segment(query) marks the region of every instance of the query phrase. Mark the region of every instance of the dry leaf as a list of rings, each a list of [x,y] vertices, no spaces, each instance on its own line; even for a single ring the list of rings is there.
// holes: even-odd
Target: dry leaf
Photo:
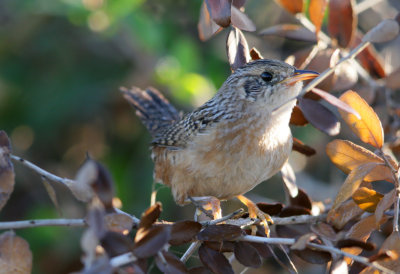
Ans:
[[[109,213],[111,214],[107,214],[104,218],[105,225],[107,230],[120,233],[126,234],[132,230],[133,225],[133,221],[131,217],[126,214],[122,213]]]
[[[307,124],[308,124],[308,122],[306,118],[304,116],[300,108],[296,105],[293,109],[290,120],[290,124],[298,126],[303,126]]]
[[[56,209],[61,216],[61,211],[59,206],[57,196],[55,191],[52,185],[46,178],[42,178],[42,182],[51,200],[56,208]]]
[[[172,225],[171,236],[171,237],[169,241],[169,244],[174,245],[180,245],[193,241],[200,230],[201,230],[202,226],[200,223],[192,221],[187,220],[185,221],[176,222]]]
[[[257,250],[254,246],[247,242],[240,241],[235,243],[234,252],[235,258],[243,265],[249,267],[257,268],[261,266],[262,262]]]
[[[292,150],[295,151],[296,151],[307,156],[311,156],[315,154],[316,154],[316,150],[313,148],[305,144],[297,138],[293,137],[293,145]]]
[[[221,26],[225,28],[229,26],[231,21],[231,1],[229,0],[205,0],[207,7],[212,19],[214,20],[214,22]]]
[[[121,255],[125,253],[130,252],[133,250],[133,243],[131,238],[122,234],[117,232],[107,231],[100,241],[101,245],[104,249],[109,257],[111,258],[115,256]]]
[[[356,168],[352,170],[341,187],[337,195],[332,207],[331,211],[337,209],[339,205],[345,201],[352,196],[352,195],[359,187],[361,183],[368,173],[370,173],[372,169],[378,165],[380,164],[376,163],[367,163],[362,165],[361,165]]]
[[[316,33],[318,34],[319,30],[320,31],[324,16],[327,3],[327,0],[310,0],[309,9],[309,14],[311,22],[313,23],[316,28]]]
[[[224,255],[204,245],[201,245],[198,251],[198,254],[202,263],[214,273],[221,273],[227,274],[234,273],[232,267],[229,262]]]
[[[327,220],[338,230],[343,228],[348,222],[357,218],[363,214],[364,213],[353,200],[348,200],[350,201],[345,202],[341,205],[334,211],[330,211],[328,215]]]
[[[163,259],[162,260],[159,253],[157,257],[156,258],[156,264],[157,266],[163,273],[168,274],[184,274],[189,273],[184,264],[180,259],[170,252],[166,251],[162,251],[161,253],[163,257]]]
[[[32,254],[28,244],[23,238],[16,236],[14,232],[9,231],[1,234],[0,239],[0,274],[17,273],[21,274],[24,273],[31,273],[32,269]]]
[[[7,135],[4,131],[0,131],[0,211],[4,207],[8,200],[14,188],[15,180],[15,176],[13,166],[10,160],[9,155],[11,152],[11,145],[9,139]]]
[[[382,21],[376,26],[366,33],[362,39],[363,42],[367,42],[378,43],[386,42],[392,40],[398,35],[399,31],[399,24],[394,20],[390,19],[386,19]]]
[[[239,237],[243,235],[244,233],[240,227],[234,225],[226,224],[221,224],[217,225],[211,225],[207,227],[198,234],[198,240],[207,241],[211,241],[234,240]]]
[[[394,71],[386,77],[386,86],[391,89],[396,90],[400,88],[400,68],[398,68],[398,69]]]
[[[302,41],[315,43],[317,41],[316,38],[315,33],[312,32],[306,28],[299,25],[289,24],[283,24],[281,25],[275,25],[262,30],[259,33],[259,35],[266,36],[271,36],[271,35],[285,38],[290,39]]]
[[[353,109],[348,105],[334,96],[327,92],[323,90],[316,88],[314,88],[310,91],[318,95],[332,105],[333,105],[342,110],[355,115],[357,118],[361,118],[359,114]]]
[[[364,250],[369,251],[371,251],[375,249],[376,248],[375,244],[371,243],[372,242],[367,242],[356,239],[350,239],[346,238],[348,239],[342,239],[337,241],[336,246],[338,248],[355,247],[359,247]]]
[[[384,136],[383,129],[380,121],[378,117],[374,111],[355,91],[349,90],[340,96],[340,100],[346,103],[356,111],[362,117],[359,120],[355,115],[339,110],[340,113],[343,119],[349,126],[356,135],[364,142],[372,145],[377,148],[381,148],[383,144]]]
[[[332,227],[332,226],[325,223],[318,223],[316,224],[315,224],[310,227],[313,232],[315,233],[319,236],[327,239],[331,241],[336,241],[337,237],[337,235],[335,231]]]
[[[250,54],[251,60],[255,60],[264,59],[260,52],[257,49],[253,47],[250,51]]]
[[[328,28],[331,38],[335,39],[341,47],[346,48],[351,42],[355,35],[357,23],[357,17],[354,12],[353,8],[354,2],[353,0],[329,0],[329,15]]]
[[[171,230],[171,226],[154,226],[143,233],[138,241],[135,237],[135,244],[133,249],[133,253],[136,257],[141,258],[147,258],[153,256],[159,252],[168,242],[170,238]]]
[[[335,140],[327,144],[326,151],[327,155],[328,155],[333,163],[340,169],[347,174],[352,170],[360,165],[373,162],[376,163],[384,164],[384,160],[370,151],[349,141],[345,140]],[[369,182],[381,180],[393,181],[392,175],[390,169],[386,166],[382,165],[378,165],[363,179]]]
[[[357,205],[363,210],[372,213],[374,213],[378,204],[384,195],[372,189],[366,187],[362,187],[358,189],[353,193],[352,198]]]
[[[226,47],[228,59],[232,70],[233,71],[243,66],[251,60],[250,56],[247,42],[242,32],[238,28],[233,28],[229,33],[226,43]]]
[[[94,161],[86,161],[78,171],[76,177],[75,181],[73,181],[67,185],[68,187],[76,198],[81,201],[86,202],[90,201],[94,195],[94,191],[91,187],[91,182],[95,181],[97,176],[97,170],[96,165]]]
[[[334,260],[331,264],[329,271],[330,274],[347,274],[348,272],[348,267],[346,261],[342,258],[338,260]]]
[[[297,187],[295,174],[291,166],[288,162],[286,162],[281,169],[281,174],[284,184],[285,193],[289,195],[289,197],[296,197],[298,194],[298,187]]]
[[[331,111],[321,104],[316,101],[309,99],[303,97],[299,99],[299,106],[303,113],[306,119],[315,127],[325,133],[331,136],[337,135],[340,131],[340,124],[335,115]]]
[[[294,243],[291,247],[292,250],[304,250],[307,246],[308,243],[316,239],[317,239],[317,235],[316,235],[313,233],[308,233],[303,235],[298,239],[296,240],[295,245]]]
[[[204,2],[203,2],[200,13],[200,17],[198,25],[198,29],[199,35],[200,40],[205,41],[212,37],[213,35],[223,29],[219,26],[211,19],[206,3]]]
[[[384,215],[385,210],[386,210],[393,205],[392,204],[395,202],[396,196],[396,189],[394,189],[388,193],[387,192],[379,202],[376,207],[375,214],[377,224],[380,220],[381,220]]]
[[[232,5],[231,8],[231,22],[233,26],[242,30],[249,31],[254,31],[256,30],[256,26],[254,24],[251,19],[249,19],[247,15],[239,10],[239,9]]]
[[[300,13],[302,12],[303,8],[303,0],[276,0],[279,4],[289,12],[293,14]]]
[[[259,209],[271,216],[277,215],[281,212],[283,208],[283,204],[281,203],[276,203],[272,204],[261,202],[260,202],[256,204]]]

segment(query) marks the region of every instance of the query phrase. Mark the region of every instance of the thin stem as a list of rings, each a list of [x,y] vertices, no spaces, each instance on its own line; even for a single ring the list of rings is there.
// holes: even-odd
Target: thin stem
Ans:
[[[357,15],[372,7],[376,5],[383,0],[366,0],[364,1],[359,3],[354,7],[354,11]]]
[[[200,241],[197,241],[192,243],[183,255],[180,260],[185,263],[198,248],[200,247],[201,243]]]
[[[42,220],[32,220],[18,221],[4,222],[0,222],[0,229],[15,229],[30,228],[34,227],[53,226],[79,227],[86,227],[87,225],[86,221],[83,219],[44,219]]]
[[[51,181],[57,182],[63,184],[67,186],[73,183],[74,183],[74,181],[70,179],[60,177],[48,172],[45,170],[26,160],[18,156],[17,156],[10,154],[10,158],[15,161],[22,164],[40,175],[45,178]]]
[[[243,213],[245,211],[241,208],[221,218],[209,221],[206,221],[200,222],[203,226],[207,226],[217,224],[225,221]]]
[[[138,259],[130,252],[128,253],[127,253],[114,257],[110,259],[110,265],[115,268],[125,265],[132,262],[136,261]]]

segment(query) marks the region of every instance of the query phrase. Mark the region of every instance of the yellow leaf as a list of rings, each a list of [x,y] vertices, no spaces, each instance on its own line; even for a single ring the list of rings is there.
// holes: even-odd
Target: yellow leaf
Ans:
[[[357,189],[352,196],[352,198],[357,205],[363,210],[371,213],[375,212],[377,206],[380,201],[384,195],[372,189],[366,187],[362,187],[358,189]]]
[[[339,109],[339,111],[343,119],[350,127],[355,134],[364,142],[372,145],[377,148],[381,148],[383,144],[384,137],[383,130],[381,123],[378,117],[374,111],[356,92],[349,90],[342,95],[339,99],[346,103],[356,111],[362,117],[359,119],[353,114],[344,111]]]
[[[337,208],[345,201],[352,196],[352,195],[359,187],[364,178],[369,172],[378,165],[380,165],[379,163],[373,162],[371,163],[367,163],[360,166],[352,170],[340,189],[336,198],[333,204],[331,211],[336,209]]]
[[[334,164],[340,169],[347,174],[351,172],[355,168],[361,165],[368,163],[377,163],[384,164],[384,160],[375,154],[368,150],[347,140],[334,140],[328,144],[326,148],[326,152],[329,157]],[[378,165],[363,179],[369,182],[383,180],[393,182],[393,178],[390,169],[386,166],[382,165]]]

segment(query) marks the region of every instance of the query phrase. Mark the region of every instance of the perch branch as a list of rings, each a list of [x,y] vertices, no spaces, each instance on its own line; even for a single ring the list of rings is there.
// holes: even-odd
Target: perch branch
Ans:
[[[183,262],[186,262],[196,250],[200,247],[201,243],[200,241],[195,241],[197,242],[193,242],[186,251],[183,255],[180,260]]]
[[[42,220],[32,220],[16,221],[4,222],[0,222],[0,229],[15,229],[30,228],[34,227],[53,226],[79,227],[84,227],[88,225],[84,219],[44,219]]]
[[[67,186],[74,182],[73,180],[67,178],[63,178],[50,173],[45,170],[26,160],[18,156],[12,155],[11,153],[10,158],[13,160],[27,167],[40,175],[48,180],[56,182],[63,184]]]

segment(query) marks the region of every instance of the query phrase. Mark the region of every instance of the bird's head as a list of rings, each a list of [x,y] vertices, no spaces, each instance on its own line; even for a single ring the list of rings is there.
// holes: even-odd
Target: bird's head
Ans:
[[[252,108],[256,111],[260,108],[267,110],[271,110],[285,103],[287,100],[296,96],[300,93],[302,86],[302,81],[314,78],[320,75],[316,72],[303,70],[299,70],[292,66],[284,62],[276,60],[261,59],[249,63],[242,67],[237,69],[225,82],[220,91],[225,96],[237,99],[236,101],[242,103],[247,109]]]

